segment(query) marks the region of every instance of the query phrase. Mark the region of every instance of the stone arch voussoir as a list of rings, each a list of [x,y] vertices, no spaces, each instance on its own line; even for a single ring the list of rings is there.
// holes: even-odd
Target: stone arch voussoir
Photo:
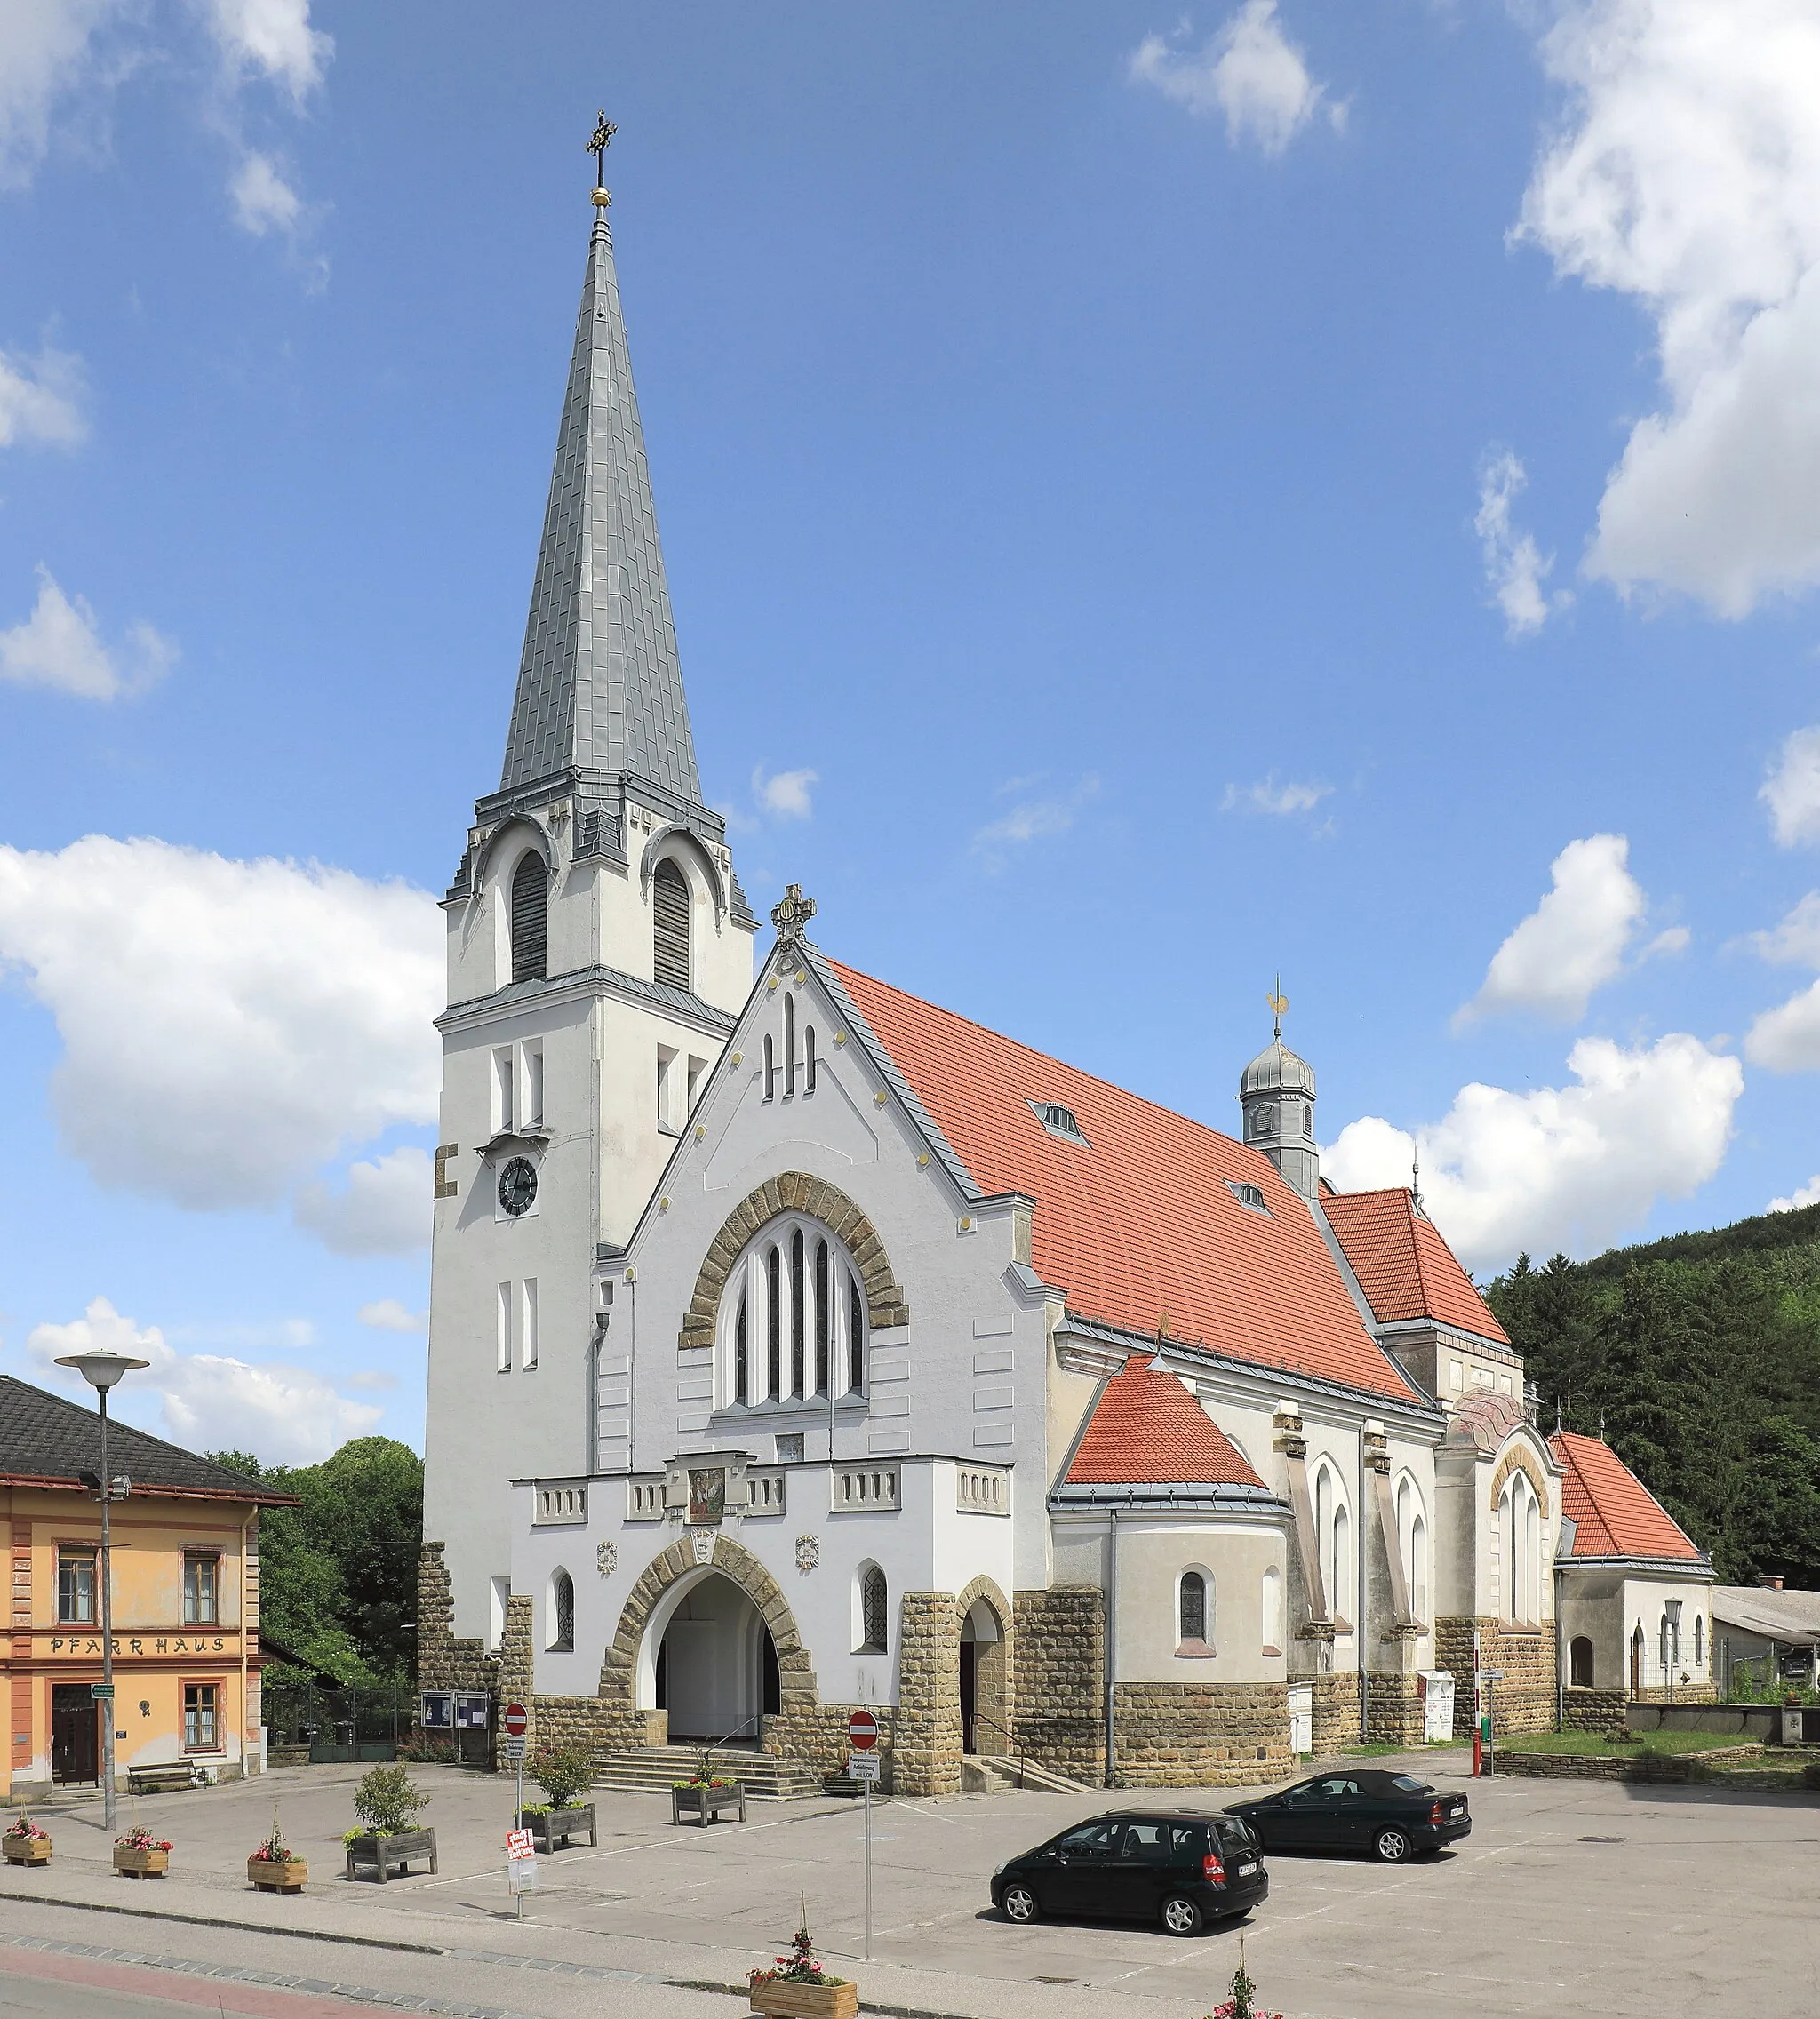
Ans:
[[[1489,1497],[1489,1506],[1495,1512],[1498,1507],[1503,1489],[1515,1472],[1523,1472],[1535,1490],[1543,1517],[1546,1520],[1552,1512],[1551,1499],[1545,1474],[1534,1456],[1526,1447],[1517,1444],[1508,1448],[1494,1471]]]
[[[789,1605],[781,1589],[756,1557],[726,1536],[716,1536],[707,1566],[696,1563],[692,1549],[676,1542],[658,1553],[632,1588],[603,1664],[599,1695],[618,1710],[635,1712],[638,1650],[651,1616],[666,1592],[682,1578],[708,1567],[742,1589],[756,1606],[770,1633],[778,1657],[782,1700],[786,1710],[793,1702],[812,1704],[819,1700],[816,1675]]]
[[[847,1247],[860,1276],[866,1300],[869,1324],[874,1328],[906,1325],[910,1315],[904,1292],[893,1272],[882,1241],[867,1216],[837,1187],[804,1173],[793,1171],[773,1177],[756,1188],[730,1213],[706,1251],[682,1327],[678,1345],[683,1348],[712,1346],[720,1302],[734,1263],[746,1244],[772,1220],[788,1212],[802,1212],[823,1223]]]

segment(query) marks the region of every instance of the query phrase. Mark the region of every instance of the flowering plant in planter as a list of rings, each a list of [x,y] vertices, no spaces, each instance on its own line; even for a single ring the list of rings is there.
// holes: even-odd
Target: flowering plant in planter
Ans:
[[[706,1748],[699,1754],[694,1776],[691,1779],[672,1783],[673,1788],[677,1789],[730,1787],[736,1784],[714,1771],[714,1753],[712,1748]]]
[[[803,1924],[794,1935],[790,1955],[777,1957],[770,1969],[756,1968],[748,1973],[748,1984],[754,1989],[766,1983],[786,1983],[831,1986],[847,1982],[828,1973],[813,1951],[812,1938],[807,1926]]]
[[[1231,1981],[1232,1997],[1208,2015],[1208,2019],[1283,2019],[1283,2015],[1268,2013],[1253,2002],[1257,1987],[1246,1970],[1241,1936],[1238,1967]]]
[[[22,1838],[34,1841],[49,1841],[49,1832],[43,1828],[25,1811],[21,1810],[14,1823],[9,1826],[4,1833],[7,1837]]]
[[[116,1849],[137,1852],[153,1851],[169,1853],[175,1847],[172,1841],[154,1837],[144,1825],[136,1825],[116,1839]]]
[[[526,1765],[527,1776],[543,1792],[547,1802],[537,1806],[554,1810],[567,1809],[593,1783],[595,1761],[592,1748],[584,1744],[566,1744],[547,1742],[534,1749]]]
[[[357,1784],[354,1803],[355,1812],[367,1829],[349,1835],[372,1834],[385,1836],[410,1831],[417,1813],[430,1801],[411,1781],[403,1765],[385,1764],[373,1767]]]
[[[284,1842],[279,1827],[275,1817],[273,1830],[251,1856],[256,1861],[275,1863],[289,1863],[293,1861],[294,1855]]]

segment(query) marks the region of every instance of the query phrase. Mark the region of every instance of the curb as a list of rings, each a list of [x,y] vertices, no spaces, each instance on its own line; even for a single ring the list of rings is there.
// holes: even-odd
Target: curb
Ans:
[[[39,1892],[26,1892],[0,1888],[0,1900],[182,1924],[401,1952],[440,1956],[448,1952],[439,1946],[363,1935],[252,1922],[234,1919],[58,1897]]]

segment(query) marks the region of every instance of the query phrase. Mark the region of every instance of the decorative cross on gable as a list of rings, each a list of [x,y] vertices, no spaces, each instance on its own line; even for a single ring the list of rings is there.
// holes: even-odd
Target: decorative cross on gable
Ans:
[[[809,921],[816,914],[817,907],[815,900],[804,898],[799,884],[787,884],[784,898],[771,909],[770,917],[781,941],[801,940]]]

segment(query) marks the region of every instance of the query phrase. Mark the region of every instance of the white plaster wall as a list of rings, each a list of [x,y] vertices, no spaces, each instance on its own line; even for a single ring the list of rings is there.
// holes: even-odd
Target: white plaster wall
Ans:
[[[1285,1536],[1277,1527],[1215,1519],[1204,1524],[1138,1516],[1119,1521],[1116,1673],[1125,1682],[1234,1683],[1284,1680],[1286,1659],[1262,1656],[1261,1581],[1267,1567],[1286,1578]],[[1177,1654],[1177,1582],[1182,1569],[1202,1568],[1213,1581],[1212,1658]]]
[[[1660,1659],[1660,1626],[1665,1603],[1673,1599],[1681,1601],[1680,1655],[1671,1680],[1679,1687],[1681,1673],[1687,1672],[1692,1684],[1704,1684],[1712,1678],[1712,1628],[1710,1585],[1703,1582],[1657,1577],[1625,1577],[1624,1584],[1625,1676],[1628,1680],[1628,1643],[1633,1627],[1640,1622],[1644,1634],[1643,1687],[1652,1688],[1665,1686],[1671,1679]],[[1702,1659],[1696,1664],[1694,1658],[1694,1622],[1697,1614],[1704,1621]]]

